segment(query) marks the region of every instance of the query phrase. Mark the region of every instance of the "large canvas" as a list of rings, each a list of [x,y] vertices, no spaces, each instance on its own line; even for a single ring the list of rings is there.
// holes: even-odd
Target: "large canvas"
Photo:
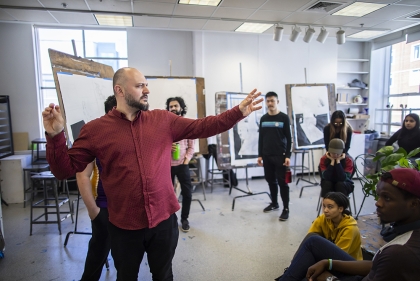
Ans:
[[[325,84],[320,86],[291,86],[291,97],[292,115],[294,128],[294,139],[295,149],[319,148],[324,147],[323,133],[323,129],[329,122],[329,88]]]
[[[265,106],[261,109],[252,113],[246,118],[237,123],[229,132],[229,140],[231,160],[231,165],[236,166],[241,166],[249,164],[254,164],[257,162],[258,154],[259,123],[261,118],[265,113]],[[247,94],[236,93],[232,93],[226,92],[227,108],[230,109],[239,104]]]

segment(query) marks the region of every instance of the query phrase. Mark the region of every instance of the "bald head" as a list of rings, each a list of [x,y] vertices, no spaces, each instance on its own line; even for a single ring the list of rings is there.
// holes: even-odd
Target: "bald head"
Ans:
[[[129,67],[124,67],[122,68],[121,68],[114,74],[113,79],[113,87],[115,92],[115,86],[118,85],[124,85],[126,80],[127,74],[128,71],[133,69]]]

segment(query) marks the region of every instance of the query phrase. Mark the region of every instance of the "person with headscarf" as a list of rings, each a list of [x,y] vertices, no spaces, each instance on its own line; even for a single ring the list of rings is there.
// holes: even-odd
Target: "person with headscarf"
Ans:
[[[404,122],[401,129],[400,129],[392,135],[390,139],[386,142],[385,146],[389,146],[397,141],[398,146],[404,148],[406,151],[408,153],[417,148],[420,147],[420,127],[419,116],[413,112],[409,114],[404,117]],[[416,158],[420,157],[420,153],[417,154],[412,157]]]

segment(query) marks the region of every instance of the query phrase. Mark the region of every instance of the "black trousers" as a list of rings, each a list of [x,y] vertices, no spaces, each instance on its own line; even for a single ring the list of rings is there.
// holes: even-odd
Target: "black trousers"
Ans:
[[[352,193],[354,189],[354,185],[352,183],[348,182],[336,182],[330,181],[323,179],[321,182],[321,197],[325,197],[325,195],[329,192],[340,192],[347,196],[351,193]]]
[[[263,161],[265,178],[269,186],[271,196],[273,204],[278,204],[278,186],[280,186],[280,193],[282,200],[284,209],[289,209],[289,185],[285,182],[285,178],[287,167],[283,165],[285,160],[284,156],[267,155],[263,155]]]
[[[187,165],[181,164],[183,165],[173,166],[171,168],[171,172],[172,182],[174,183],[175,176],[177,177],[180,183],[181,187],[182,202],[181,219],[188,219],[191,205],[192,197],[192,187],[189,166]]]
[[[163,221],[154,228],[148,228],[137,230],[125,230],[117,227],[109,221],[108,227],[111,238],[111,253],[114,260],[114,264],[117,270],[117,281],[137,281],[139,269],[145,252],[146,252],[153,281],[173,281],[172,265],[172,261],[178,242],[179,233],[176,214],[172,214],[169,218]]]
[[[107,258],[111,247],[109,234],[108,233],[108,208],[101,208],[99,213],[91,223],[92,227],[92,236],[89,242],[89,246],[85,263],[84,271],[82,276],[81,281],[99,281],[102,271],[102,270]]]

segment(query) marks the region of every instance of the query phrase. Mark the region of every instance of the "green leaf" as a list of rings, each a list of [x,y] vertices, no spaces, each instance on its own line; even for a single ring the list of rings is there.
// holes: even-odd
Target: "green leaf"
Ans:
[[[404,156],[405,158],[407,155],[407,153],[405,149],[401,147],[399,147],[397,151],[394,153],[402,153]]]
[[[418,148],[417,148],[411,151],[407,156],[407,158],[410,158],[418,154],[419,152],[420,154],[420,147]]]
[[[395,153],[390,155],[388,155],[382,162],[381,160],[381,164],[382,166],[395,165],[393,166],[397,165],[398,161],[405,156],[401,153]]]
[[[386,147],[382,147],[379,151],[378,149],[377,153],[383,153],[383,154],[388,156],[389,155],[393,153],[394,151],[394,147],[392,146],[384,146]]]
[[[415,161],[417,164],[417,169],[420,170],[420,157],[419,159],[415,159]]]
[[[408,159],[404,158],[403,158],[398,161],[398,165],[403,168],[409,168],[413,165],[410,164]]]
[[[381,169],[387,172],[392,170],[396,168],[394,167],[397,165],[387,165],[389,166],[381,167]]]
[[[382,158],[385,157],[385,154],[381,153],[376,153],[376,155],[373,159],[374,162],[376,162]]]

